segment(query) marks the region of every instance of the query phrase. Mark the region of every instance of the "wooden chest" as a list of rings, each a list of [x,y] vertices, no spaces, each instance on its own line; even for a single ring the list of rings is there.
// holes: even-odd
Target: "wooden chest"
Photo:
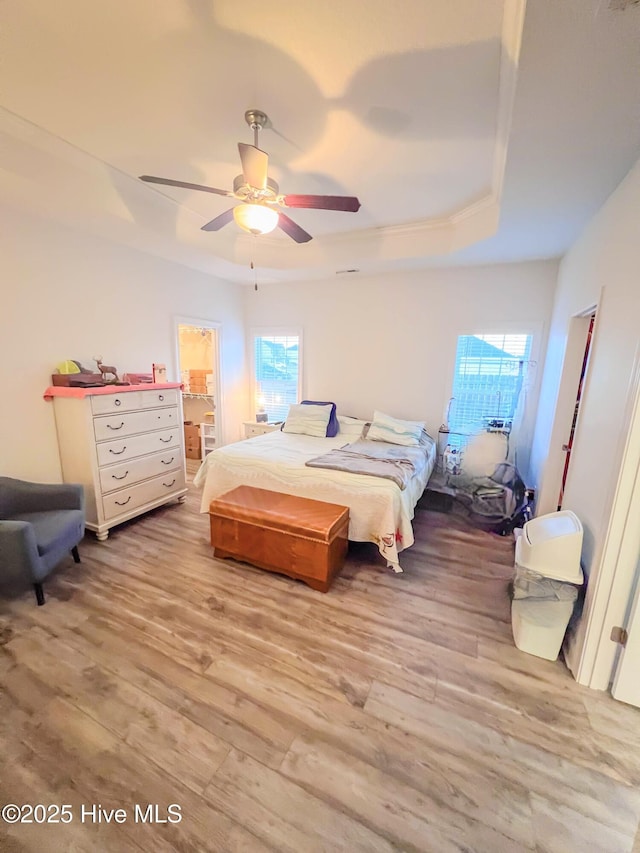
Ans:
[[[349,511],[347,507],[246,486],[240,486],[212,501],[210,507],[211,542],[216,557],[229,557],[303,581],[316,590],[327,592],[334,577],[342,567],[347,550]]]

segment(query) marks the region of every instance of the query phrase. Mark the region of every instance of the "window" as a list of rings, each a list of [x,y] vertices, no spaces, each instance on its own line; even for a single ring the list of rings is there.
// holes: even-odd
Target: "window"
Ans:
[[[449,427],[452,432],[460,435],[451,437],[450,444],[462,447],[467,443],[465,437],[484,430],[489,431],[498,430],[510,433],[516,412],[531,352],[532,336],[525,334],[514,334],[502,335],[459,335],[455,364],[452,399],[449,416]]]
[[[256,411],[266,411],[269,422],[284,421],[290,405],[299,401],[300,395],[300,334],[260,334],[254,334],[253,361],[254,396]]]

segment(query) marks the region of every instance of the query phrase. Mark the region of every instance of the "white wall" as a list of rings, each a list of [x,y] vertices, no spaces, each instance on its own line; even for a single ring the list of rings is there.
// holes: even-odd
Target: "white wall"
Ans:
[[[590,683],[592,676],[579,673],[589,621],[597,609],[594,594],[598,575],[609,571],[615,543],[608,534],[631,410],[630,393],[640,338],[640,167],[638,163],[561,262],[532,454],[532,473],[539,486],[540,510],[552,510],[557,491],[559,445],[568,435],[566,415],[556,417],[555,412],[563,412],[563,400],[558,397],[569,326],[572,317],[594,303],[599,304],[586,383],[582,399],[563,506],[574,511],[582,521],[585,530],[583,562],[590,581],[583,620],[570,644],[568,662],[579,680]],[[597,595],[609,596],[606,588]]]
[[[174,315],[185,315],[222,322],[222,375],[226,434],[235,435],[248,406],[241,288],[185,267],[92,237],[12,209],[0,207],[0,269],[0,366],[2,413],[0,420],[0,474],[44,481],[57,481],[61,478],[52,405],[42,399],[57,363],[68,358],[76,359],[93,368],[92,355],[99,354],[122,371],[150,372],[152,362],[166,362],[170,376],[175,370]]]
[[[325,281],[287,284],[261,285],[258,291],[245,289],[245,314],[248,328],[273,325],[303,328],[303,393],[307,398],[335,400],[340,413],[369,418],[377,408],[399,417],[424,420],[434,437],[444,417],[451,391],[457,336],[464,333],[533,331],[537,333],[538,353],[543,353],[557,275],[557,262],[528,263],[408,272],[361,278],[344,276]],[[535,411],[536,386],[529,398],[529,412]]]

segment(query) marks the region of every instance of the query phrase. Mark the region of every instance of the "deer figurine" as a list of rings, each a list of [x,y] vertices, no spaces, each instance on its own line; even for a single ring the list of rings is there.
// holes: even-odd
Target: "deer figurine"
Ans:
[[[114,381],[118,383],[119,379],[116,368],[113,366],[103,365],[101,356],[97,356],[99,357],[94,357],[94,361],[96,361],[97,366],[100,373],[103,381]],[[114,378],[109,380],[105,379],[108,375],[112,375]]]

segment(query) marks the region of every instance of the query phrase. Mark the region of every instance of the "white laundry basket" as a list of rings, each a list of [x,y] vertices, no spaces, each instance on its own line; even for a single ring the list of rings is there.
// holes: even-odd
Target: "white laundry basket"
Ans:
[[[550,660],[557,659],[574,608],[579,586],[584,582],[580,561],[583,531],[579,518],[569,511],[562,511],[537,517],[526,523],[516,541],[516,558],[511,616],[515,646],[527,653]]]

